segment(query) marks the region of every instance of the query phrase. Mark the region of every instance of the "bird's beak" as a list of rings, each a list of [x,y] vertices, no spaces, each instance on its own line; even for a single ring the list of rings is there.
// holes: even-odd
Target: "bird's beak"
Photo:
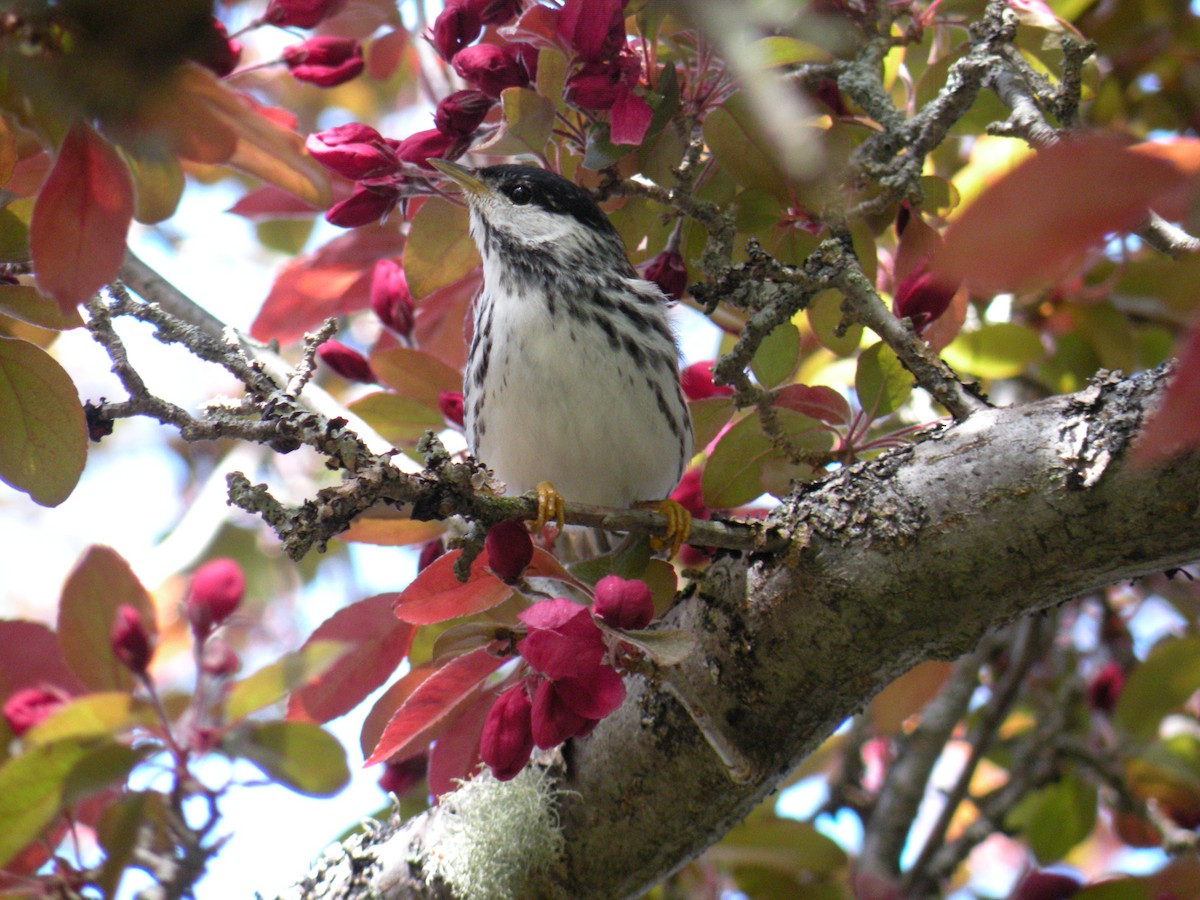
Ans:
[[[431,158],[427,161],[442,173],[458,184],[466,194],[481,197],[491,195],[491,190],[477,176],[475,170],[457,163],[442,159]]]

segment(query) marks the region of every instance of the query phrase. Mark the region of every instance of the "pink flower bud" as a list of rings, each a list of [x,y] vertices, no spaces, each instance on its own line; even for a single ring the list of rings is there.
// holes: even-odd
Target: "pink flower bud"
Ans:
[[[299,44],[286,47],[283,52],[283,60],[295,79],[322,87],[334,87],[354,78],[362,72],[365,66],[361,46],[357,40],[330,36],[315,36]]]
[[[319,360],[340,376],[351,381],[371,384],[377,381],[368,361],[361,353],[336,340],[327,340],[316,349]]]
[[[480,738],[480,756],[498,780],[507,781],[516,776],[529,760],[534,745],[531,724],[532,705],[524,681],[500,695],[487,714]]]
[[[428,757],[425,752],[396,763],[386,763],[378,782],[380,789],[387,793],[393,794],[399,797],[406,793],[425,778],[428,764]]]
[[[350,197],[337,203],[326,212],[326,220],[335,225],[348,228],[376,223],[389,214],[396,205],[399,198],[399,182],[383,186],[369,185],[361,183],[356,185]]]
[[[453,67],[459,75],[490,97],[498,98],[504,89],[512,87],[525,87],[531,83],[531,77],[522,59],[518,45],[499,46],[492,44],[481,44],[459,51],[453,61]]]
[[[600,666],[606,651],[604,636],[593,619],[588,609],[564,597],[540,601],[517,615],[527,627],[527,635],[518,642],[518,651],[531,667],[551,679],[558,679],[589,676]]]
[[[402,337],[410,338],[414,323],[414,308],[403,269],[395,260],[386,258],[378,260],[373,271],[370,292],[370,301],[372,309],[383,325]]]
[[[676,251],[667,250],[660,253],[649,262],[643,272],[643,278],[657,284],[664,294],[676,300],[681,299],[687,288],[688,280],[687,270],[682,255]]]
[[[1036,870],[1028,873],[1020,882],[1010,895],[1012,900],[1065,900],[1078,893],[1082,886],[1078,878],[1070,875],[1048,871]]]
[[[216,558],[199,567],[193,574],[187,605],[188,618],[197,637],[203,639],[217,626],[224,622],[239,606],[245,591],[245,577],[241,567],[236,561],[228,558]]]
[[[123,604],[118,607],[110,633],[110,645],[117,658],[134,674],[145,674],[153,653],[149,635],[137,609],[129,604]]]
[[[566,0],[558,18],[557,33],[575,52],[579,58],[589,61],[612,58],[617,55],[626,43],[624,24],[624,0]]]
[[[909,318],[915,331],[920,334],[946,311],[958,288],[958,283],[949,283],[928,270],[927,260],[922,260],[906,278],[896,288],[893,305],[893,312],[899,318]]]
[[[713,361],[706,361],[693,364],[685,368],[681,374],[681,387],[688,400],[698,400],[716,396],[729,396],[734,393],[733,388],[726,385],[716,385],[713,380]]]
[[[495,105],[495,101],[482,92],[474,90],[462,90],[449,95],[438,104],[434,119],[436,128],[444,134],[460,137],[470,136],[485,118],[489,110]]]
[[[314,159],[330,170],[347,178],[357,180],[395,172],[399,166],[399,160],[392,145],[373,128],[362,123],[350,123],[312,134],[306,139],[305,146]]]
[[[488,557],[488,566],[495,575],[507,584],[514,584],[519,580],[532,559],[533,551],[532,539],[524,526],[515,520],[506,520],[495,524],[488,530],[485,542],[485,551]]]
[[[464,415],[464,405],[462,392],[450,391],[440,391],[438,400],[439,408],[446,420],[459,427],[463,427]]]
[[[1093,709],[1109,713],[1113,711],[1124,687],[1126,678],[1124,670],[1121,665],[1115,662],[1109,662],[1090,681],[1087,688],[1087,698],[1089,706]]]
[[[444,60],[451,62],[456,54],[476,40],[481,34],[482,24],[476,10],[464,0],[449,0],[435,21],[431,31],[430,40]]]
[[[3,704],[3,715],[8,726],[15,736],[19,736],[28,730],[46,719],[69,702],[71,698],[68,693],[51,685],[43,685],[38,687],[21,689],[12,694]]]
[[[635,630],[647,627],[653,619],[654,613],[651,592],[646,583],[640,580],[625,580],[614,574],[602,578],[595,586],[594,594],[593,613],[611,627],[626,630]]]
[[[202,671],[209,675],[220,678],[231,676],[237,672],[240,667],[240,660],[235,651],[224,641],[219,638],[213,638],[205,643],[202,651],[200,664]]]
[[[475,12],[482,24],[502,24],[518,16],[521,11],[521,0],[467,0],[467,4]]]
[[[270,0],[263,18],[269,24],[285,27],[312,28],[341,9],[345,4],[345,0]]]
[[[426,169],[433,170],[433,166],[427,161],[431,158],[453,158],[459,156],[466,150],[467,140],[459,135],[447,134],[435,128],[415,133],[404,140],[396,147],[396,154],[402,161],[414,164]]]

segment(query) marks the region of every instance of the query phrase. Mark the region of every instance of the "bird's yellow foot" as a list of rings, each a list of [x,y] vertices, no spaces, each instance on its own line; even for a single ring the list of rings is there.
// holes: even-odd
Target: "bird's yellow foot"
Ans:
[[[534,534],[539,534],[550,521],[555,521],[561,531],[564,526],[564,500],[554,487],[549,481],[543,481],[538,484],[536,488],[538,503],[538,515],[530,530]]]
[[[657,551],[669,546],[670,550],[669,556],[674,557],[686,541],[690,533],[692,518],[691,513],[679,503],[671,499],[667,499],[660,501],[647,501],[636,505],[639,508],[656,510],[666,517],[667,524],[662,536],[650,536],[650,543],[653,550]]]

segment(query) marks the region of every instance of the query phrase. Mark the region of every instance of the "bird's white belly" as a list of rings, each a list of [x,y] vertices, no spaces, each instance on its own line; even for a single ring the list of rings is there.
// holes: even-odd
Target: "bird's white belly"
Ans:
[[[679,439],[658,409],[655,395],[628,355],[615,352],[599,330],[573,319],[560,309],[556,317],[530,305],[509,304],[493,318],[491,359],[484,382],[480,418],[484,429],[471,451],[506,483],[509,494],[524,493],[549,480],[567,501],[626,507],[639,500],[662,499],[674,488],[679,474]],[[465,422],[469,436],[474,430],[472,420]]]

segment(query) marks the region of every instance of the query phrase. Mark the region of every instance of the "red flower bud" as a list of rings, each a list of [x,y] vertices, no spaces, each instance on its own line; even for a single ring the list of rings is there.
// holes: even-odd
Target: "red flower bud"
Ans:
[[[38,687],[21,689],[12,694],[3,704],[3,716],[13,734],[19,736],[28,730],[46,719],[69,702],[72,697],[64,691],[51,685],[43,685]]]
[[[414,308],[403,269],[394,259],[384,259],[378,260],[373,271],[370,292],[370,301],[372,309],[382,324],[406,339],[411,336],[414,323]]]
[[[423,545],[419,556],[417,569],[418,573],[422,571],[447,552],[445,545],[441,538],[439,538],[428,542]]]
[[[654,613],[651,592],[646,583],[640,580],[625,580],[614,574],[604,577],[596,584],[594,593],[593,614],[609,625],[617,629],[632,630],[646,628],[652,620]]]
[[[1087,688],[1087,697],[1089,706],[1093,709],[1109,713],[1114,709],[1125,684],[1125,673],[1121,665],[1115,662],[1109,662],[1090,681]]]
[[[463,427],[464,416],[463,393],[454,391],[440,391],[438,400],[439,408],[446,420],[459,427]]]
[[[396,763],[386,763],[378,782],[380,789],[387,793],[393,794],[398,797],[406,793],[425,777],[428,764],[428,757],[426,753],[422,753]]]
[[[373,128],[362,123],[350,123],[312,134],[306,139],[305,146],[311,155],[326,168],[344,177],[356,180],[392,173],[398,169],[399,163],[394,147]]]
[[[341,9],[345,4],[345,0],[271,0],[262,19],[269,24],[286,27],[312,28]]]
[[[462,136],[445,133],[435,128],[415,133],[404,140],[396,147],[396,154],[402,161],[414,164],[432,171],[433,167],[427,162],[431,158],[454,158],[461,155],[466,149],[467,141]]]
[[[436,128],[444,134],[460,137],[470,136],[485,118],[489,110],[495,105],[495,101],[482,92],[473,90],[462,90],[449,95],[438,104],[434,119]]]
[[[519,580],[532,559],[533,551],[532,539],[524,526],[515,520],[505,520],[490,527],[485,540],[485,551],[488,556],[488,565],[492,572],[507,584],[514,584]]]
[[[202,671],[209,675],[216,677],[227,677],[236,673],[240,667],[240,660],[235,651],[224,641],[217,637],[204,643],[200,664]]]
[[[283,60],[295,79],[322,87],[334,87],[354,78],[362,72],[365,66],[361,46],[357,40],[330,36],[315,36],[299,44],[286,47],[282,53]]]
[[[591,724],[590,719],[577,713],[566,704],[555,689],[556,683],[550,680],[543,680],[538,686],[534,695],[531,716],[531,728],[534,744],[541,749],[548,749],[554,747],[579,734]]]
[[[726,385],[716,385],[713,380],[713,361],[697,362],[685,368],[681,374],[681,387],[686,397],[690,400],[698,400],[716,396],[729,396],[734,393],[733,388]]]
[[[451,62],[458,53],[477,39],[481,35],[482,25],[479,15],[472,5],[462,0],[449,0],[435,21],[431,31],[430,40],[444,60]]]
[[[1082,886],[1080,881],[1073,876],[1056,872],[1035,870],[1028,873],[1019,883],[1010,896],[1010,900],[1065,900],[1078,892]]]
[[[927,260],[922,260],[896,289],[893,305],[893,312],[899,318],[909,318],[915,331],[920,334],[945,312],[958,288],[957,283],[951,284],[928,270]]]
[[[582,59],[589,61],[612,58],[617,55],[626,43],[623,8],[625,4],[624,0],[566,0],[558,18],[557,33],[575,52]]]
[[[467,0],[468,5],[474,10],[483,24],[502,24],[520,15],[522,5],[521,0]]]
[[[129,604],[123,604],[118,607],[110,633],[110,645],[117,658],[134,674],[145,674],[153,653],[148,632],[137,609]]]
[[[531,77],[522,59],[518,45],[499,46],[492,44],[480,44],[460,51],[454,58],[453,67],[459,75],[490,97],[497,98],[504,89],[512,87],[525,87],[531,83]]]
[[[681,299],[687,288],[688,280],[687,270],[682,255],[676,251],[667,250],[660,253],[647,264],[643,272],[643,278],[654,283],[669,297],[676,300]]]
[[[529,760],[534,745],[531,724],[532,705],[523,681],[500,695],[487,714],[480,738],[480,756],[498,780],[507,781],[516,776]]]
[[[188,617],[197,638],[204,638],[217,626],[226,620],[239,606],[245,591],[245,576],[239,564],[230,558],[217,558],[202,565],[193,573],[190,592],[187,602]]]
[[[241,57],[243,46],[239,40],[229,38],[225,25],[213,17],[211,30],[206,32],[199,40],[199,45],[196,51],[191,54],[191,58],[221,77],[228,75],[235,69]]]
[[[703,496],[702,483],[703,469],[698,466],[686,471],[675,490],[671,494],[669,498],[676,501],[691,513],[693,519],[711,519],[711,512],[705,503]]]
[[[368,361],[361,353],[336,340],[329,340],[321,344],[317,349],[317,357],[333,371],[347,380],[369,384],[377,381]]]
[[[375,223],[387,216],[395,206],[399,198],[399,182],[386,185],[369,185],[361,183],[356,185],[350,197],[337,203],[326,212],[326,220],[335,225],[348,228]]]

